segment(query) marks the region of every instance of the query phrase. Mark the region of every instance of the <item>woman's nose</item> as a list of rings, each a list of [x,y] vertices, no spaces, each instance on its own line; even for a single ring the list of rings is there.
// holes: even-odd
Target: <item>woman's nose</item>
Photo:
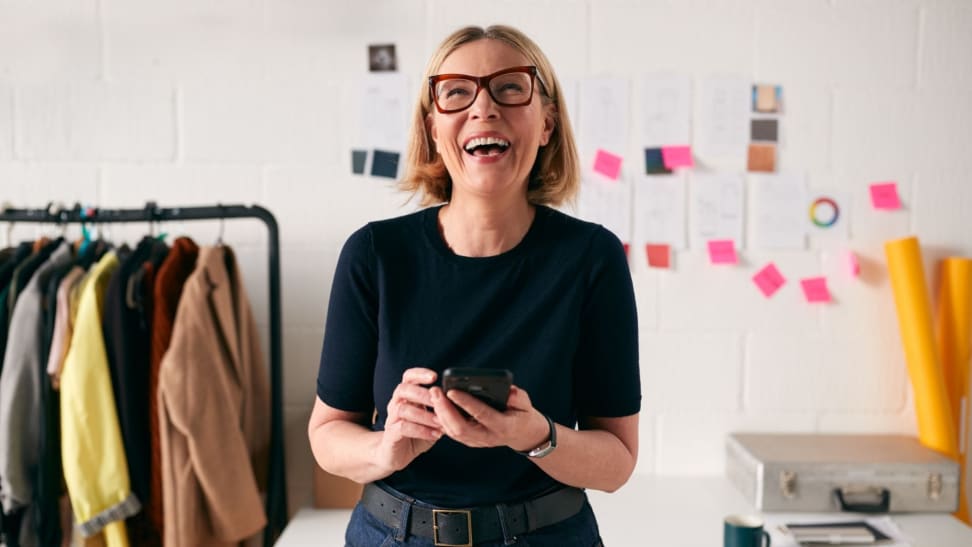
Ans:
[[[483,87],[479,91],[470,108],[470,115],[474,118],[492,118],[498,116],[499,106],[494,101],[487,88]]]

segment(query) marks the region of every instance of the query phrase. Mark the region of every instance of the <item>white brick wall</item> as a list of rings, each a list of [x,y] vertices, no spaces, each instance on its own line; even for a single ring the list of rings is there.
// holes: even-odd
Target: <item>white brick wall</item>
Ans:
[[[968,174],[972,166],[972,2],[965,0],[552,0],[480,2],[433,0],[350,2],[327,0],[170,1],[128,0],[10,0],[0,3],[0,200],[34,208],[50,201],[136,207],[151,199],[163,204],[261,203],[276,214],[282,243],[287,461],[291,511],[310,502],[312,462],[305,435],[334,263],[345,237],[367,221],[413,210],[386,182],[349,175],[349,147],[358,128],[358,107],[351,101],[359,78],[367,72],[367,44],[396,43],[400,70],[416,93],[427,57],[446,34],[462,24],[510,23],[523,29],[545,49],[563,79],[615,77],[635,83],[642,74],[671,70],[694,79],[728,74],[785,86],[779,166],[849,194],[850,242],[861,258],[862,276],[854,280],[842,273],[840,248],[814,241],[814,250],[775,252],[744,248],[737,268],[712,268],[698,249],[675,254],[673,271],[647,271],[640,250],[632,249],[642,355],[643,403],[639,473],[721,473],[724,433],[734,429],[773,431],[915,431],[914,415],[884,260],[883,240],[915,233],[921,236],[931,285],[937,257],[972,253],[966,220],[972,208]],[[266,235],[258,221],[227,221],[223,239],[236,246],[260,325],[267,323]],[[879,215],[869,208],[868,182],[898,180],[905,209]],[[811,308],[802,301],[799,277],[828,274],[835,304]],[[789,281],[772,300],[761,298],[749,277],[771,259]],[[203,243],[216,240],[219,223],[165,225],[172,235],[190,234]],[[146,226],[114,227],[114,236],[136,238]],[[33,237],[45,228],[19,225],[14,237]]]

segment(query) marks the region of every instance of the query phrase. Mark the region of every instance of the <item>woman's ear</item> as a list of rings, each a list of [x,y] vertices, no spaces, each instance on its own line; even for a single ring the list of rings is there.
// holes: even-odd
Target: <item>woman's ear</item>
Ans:
[[[544,108],[544,122],[543,129],[540,140],[540,145],[543,146],[547,145],[556,126],[557,112],[556,105],[550,104]]]

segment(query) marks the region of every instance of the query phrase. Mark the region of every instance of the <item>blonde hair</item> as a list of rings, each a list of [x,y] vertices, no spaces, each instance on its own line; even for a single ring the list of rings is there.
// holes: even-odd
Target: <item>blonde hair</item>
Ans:
[[[521,53],[537,68],[542,85],[537,86],[544,104],[553,104],[554,127],[547,145],[540,148],[528,181],[527,198],[530,203],[555,206],[574,199],[580,181],[579,162],[571,126],[563,100],[562,89],[550,63],[538,46],[522,32],[509,26],[495,25],[485,28],[468,26],[453,33],[442,42],[427,64],[414,112],[404,178],[399,184],[400,188],[413,194],[422,193],[420,202],[422,206],[451,201],[452,181],[441,157],[436,151],[426,121],[433,107],[428,86],[428,78],[437,73],[447,57],[462,45],[484,39],[499,40]]]

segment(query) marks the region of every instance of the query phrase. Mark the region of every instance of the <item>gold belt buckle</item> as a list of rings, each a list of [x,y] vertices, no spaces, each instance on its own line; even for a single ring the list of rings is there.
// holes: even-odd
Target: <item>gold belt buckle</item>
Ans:
[[[433,518],[432,520],[434,545],[438,547],[473,547],[472,525],[471,510],[459,510],[433,509]],[[438,515],[444,513],[457,513],[466,515],[467,531],[467,536],[468,542],[460,544],[442,543],[439,541],[438,534],[439,528],[437,519]]]

